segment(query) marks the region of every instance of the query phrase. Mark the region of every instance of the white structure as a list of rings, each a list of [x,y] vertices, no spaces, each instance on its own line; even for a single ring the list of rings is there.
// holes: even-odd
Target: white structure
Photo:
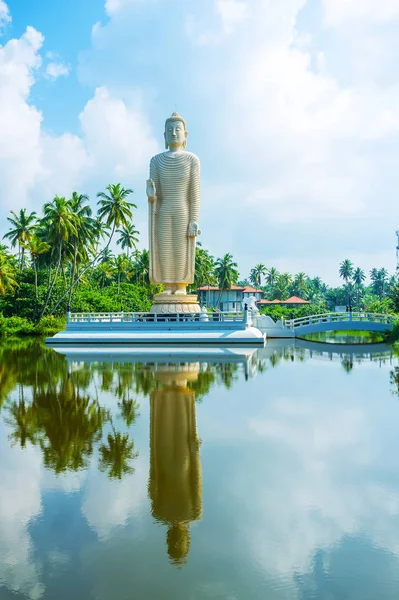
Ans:
[[[185,120],[176,113],[166,120],[164,134],[167,151],[152,157],[150,164],[150,177],[147,181],[147,194],[149,202],[149,227],[150,281],[154,284],[163,284],[166,290],[154,298],[153,312],[201,312],[196,297],[186,297],[186,286],[194,281],[194,273],[196,238],[200,233],[198,221],[200,202],[200,163],[197,156],[184,150],[186,146],[187,132]],[[185,303],[185,309],[178,309],[173,305]]]
[[[180,345],[221,345],[232,346],[237,344],[261,346],[265,344],[265,334],[253,326],[249,311],[232,316],[223,313],[199,314],[179,314],[171,315],[152,313],[72,313],[68,315],[66,330],[58,333],[53,337],[46,340],[49,345],[82,344],[102,344],[157,345],[175,344]]]
[[[197,290],[199,302],[202,306],[207,306],[208,308],[217,307],[222,311],[227,312],[240,312],[243,308],[245,299],[252,297],[255,297],[257,302],[263,298],[264,294],[263,290],[256,289],[251,286],[244,286],[232,285],[230,289],[221,291],[219,287],[211,286],[203,286]]]

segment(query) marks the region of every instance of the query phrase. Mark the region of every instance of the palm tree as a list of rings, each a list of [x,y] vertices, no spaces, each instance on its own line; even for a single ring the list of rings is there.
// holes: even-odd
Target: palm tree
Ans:
[[[149,278],[149,254],[148,250],[144,249],[140,252],[137,252],[135,261],[134,266],[134,276],[136,281],[141,281],[142,285],[148,284],[150,283]]]
[[[77,217],[79,225],[76,236],[71,236],[71,240],[73,249],[73,261],[71,277],[71,284],[69,294],[68,305],[71,305],[72,292],[76,274],[78,253],[80,253],[83,260],[87,260],[88,256],[87,249],[93,249],[95,243],[99,236],[99,230],[96,219],[92,218],[92,210],[88,204],[89,198],[86,194],[79,194],[74,191],[69,202],[71,210]]]
[[[307,289],[308,279],[307,275],[303,272],[300,272],[295,275],[293,283],[293,289],[294,293],[296,293],[301,294],[306,293]]]
[[[98,214],[98,218],[101,223],[101,231],[107,230],[111,231],[106,245],[92,260],[75,280],[58,301],[52,311],[54,312],[68,293],[70,293],[70,289],[77,285],[83,276],[95,263],[109,247],[114,234],[117,227],[127,227],[129,223],[129,219],[132,219],[132,208],[137,208],[136,205],[127,201],[127,197],[134,192],[133,190],[123,188],[119,182],[118,184],[109,184],[106,189],[108,193],[100,192],[97,194],[99,207]]]
[[[61,266],[64,246],[68,243],[71,236],[78,237],[79,218],[72,212],[70,204],[64,197],[55,196],[54,201],[44,204],[44,220],[46,221],[48,229],[48,240],[58,252],[58,259],[53,280],[49,287],[44,305],[39,318],[41,318],[45,312],[56,280]]]
[[[12,217],[7,217],[7,220],[12,224],[13,228],[7,233],[3,237],[10,240],[12,247],[15,247],[18,242],[18,259],[19,267],[21,270],[24,260],[24,248],[22,244],[28,242],[30,237],[33,235],[37,227],[36,213],[34,211],[28,215],[26,213],[26,209],[21,209],[18,216],[14,211],[11,211]]]
[[[356,288],[357,296],[357,307],[359,311],[360,309],[360,292],[362,288],[364,282],[366,278],[365,272],[359,267],[357,267],[354,272],[353,275],[353,282]]]
[[[251,270],[250,277],[250,282],[259,287],[260,287],[262,283],[262,276],[265,276],[267,272],[266,268],[264,264],[258,264]]]
[[[370,276],[372,283],[373,294],[374,293],[381,299],[385,292],[385,288],[387,281],[388,272],[385,268],[379,269],[373,268],[370,272]]]
[[[105,285],[112,281],[113,277],[113,271],[112,264],[109,262],[101,262],[99,266],[98,266],[96,270],[98,273],[98,280],[100,287],[100,289],[103,289]]]
[[[0,254],[0,294],[5,295],[7,291],[12,292],[17,285],[15,268],[12,263],[9,256],[5,252],[1,251]]]
[[[131,275],[130,266],[130,262],[126,254],[119,254],[116,258],[113,265],[117,274],[117,294],[120,295],[120,288],[121,278],[123,274],[127,280]]]
[[[199,243],[196,248],[195,261],[195,275],[194,282],[195,290],[205,285],[208,285],[208,300],[207,304],[209,305],[209,300],[210,286],[218,284],[214,273],[215,269],[215,261],[208,251],[202,248]]]
[[[133,225],[134,224],[129,223],[129,224],[121,229],[116,230],[120,234],[120,238],[117,240],[117,244],[121,244],[121,248],[124,250],[126,247],[127,251],[127,255],[129,258],[129,251],[136,248],[136,244],[139,242],[138,236],[138,232]]]
[[[46,253],[50,250],[51,246],[46,242],[42,240],[35,234],[29,238],[28,243],[22,243],[22,246],[26,248],[29,252],[31,256],[34,271],[35,279],[35,305],[33,315],[33,319],[36,319],[38,300],[38,281],[37,264],[40,256]]]
[[[233,257],[230,253],[226,253],[222,258],[218,258],[216,262],[216,266],[215,271],[220,291],[217,303],[218,307],[220,302],[223,291],[231,289],[232,284],[236,283],[238,279],[238,267],[237,263],[233,261]]]
[[[354,271],[354,267],[352,263],[349,259],[345,259],[340,265],[339,270],[339,276],[344,279],[347,290],[347,304],[350,304],[349,297],[349,293],[348,284],[350,280],[353,276]]]
[[[278,270],[274,267],[272,267],[266,270],[266,284],[271,287],[271,291],[273,294],[275,285],[276,285],[279,274]]]
[[[288,273],[283,273],[278,275],[277,281],[274,287],[274,297],[278,299],[283,300],[287,298],[289,294],[289,288],[292,283],[292,276]]]
[[[123,188],[120,183],[108,185],[106,189],[109,193],[100,192],[96,195],[100,199],[98,203],[99,205],[98,216],[111,230],[110,238],[106,247],[108,247],[112,238],[116,228],[122,226],[126,229],[129,225],[129,219],[132,219],[132,208],[138,208],[135,204],[128,202],[126,199],[129,195],[133,193],[133,190]]]

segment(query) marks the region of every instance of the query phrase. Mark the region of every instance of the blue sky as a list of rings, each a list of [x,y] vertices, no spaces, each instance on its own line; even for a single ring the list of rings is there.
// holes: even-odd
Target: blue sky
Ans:
[[[57,0],[0,0],[0,176],[3,185],[0,201],[0,231],[6,231],[5,218],[9,210],[24,207],[37,210],[56,194],[68,196],[74,190],[88,192],[95,202],[95,194],[108,183],[119,181],[135,190],[136,222],[146,246],[146,200],[144,188],[150,156],[163,149],[163,122],[175,108],[186,118],[189,131],[188,148],[201,159],[202,202],[200,215],[203,245],[219,256],[230,250],[237,261],[244,277],[257,262],[292,272],[305,271],[311,276],[320,275],[330,284],[337,282],[338,263],[346,257],[365,269],[385,266],[393,273],[395,266],[395,229],[399,227],[397,214],[399,106],[399,0],[209,0]]]

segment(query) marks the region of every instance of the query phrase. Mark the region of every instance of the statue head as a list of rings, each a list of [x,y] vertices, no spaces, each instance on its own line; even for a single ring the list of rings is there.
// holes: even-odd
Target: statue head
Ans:
[[[168,555],[173,565],[180,566],[186,563],[187,561],[190,543],[190,537],[188,525],[181,523],[171,524],[168,529],[167,534]]]
[[[168,148],[177,149],[182,147],[186,147],[187,132],[185,119],[175,112],[165,121],[165,131],[164,135],[165,139],[165,148],[168,149]]]

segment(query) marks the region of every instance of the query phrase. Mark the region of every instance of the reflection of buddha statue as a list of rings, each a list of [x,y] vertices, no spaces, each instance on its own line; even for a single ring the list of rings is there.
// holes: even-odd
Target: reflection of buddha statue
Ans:
[[[196,380],[199,366],[190,365],[188,370],[176,370],[172,367],[165,367],[155,373],[156,379],[162,382],[163,387],[152,392],[150,399],[150,469],[149,492],[154,518],[168,526],[167,538],[168,554],[173,564],[183,564],[187,558],[190,541],[189,526],[191,521],[200,519],[202,510],[202,489],[199,444],[196,429],[195,404],[195,394],[187,386],[187,380]]]
[[[147,193],[150,211],[149,236],[150,262],[150,281],[155,284],[162,284],[166,287],[163,294],[167,296],[173,294],[180,296],[186,294],[186,285],[194,282],[194,269],[196,236],[199,235],[198,218],[200,199],[200,164],[197,156],[184,150],[187,136],[186,123],[180,115],[175,113],[165,122],[165,143],[168,150],[153,157],[150,164],[150,178],[147,182]]]

